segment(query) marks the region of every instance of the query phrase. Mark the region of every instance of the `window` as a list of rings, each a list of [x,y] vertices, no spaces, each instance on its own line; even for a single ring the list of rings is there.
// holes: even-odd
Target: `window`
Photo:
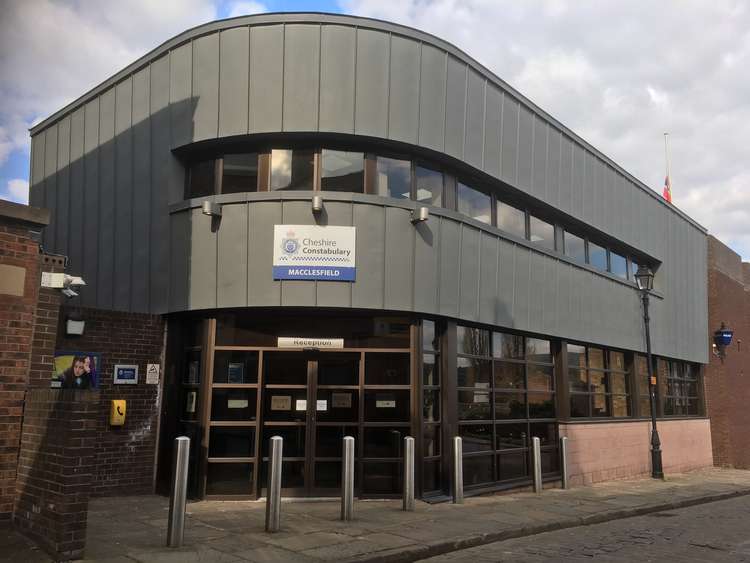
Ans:
[[[607,272],[607,250],[604,248],[593,243],[589,242],[588,245],[589,263],[596,268]]]
[[[223,157],[223,171],[221,193],[231,193],[252,192],[257,191],[258,179],[258,156],[255,152],[248,154],[228,154]]]
[[[564,251],[565,255],[580,263],[586,263],[586,257],[585,240],[567,231],[564,231]]]
[[[423,456],[423,489],[425,493],[436,492],[442,488],[441,469],[441,455],[442,451],[441,436],[441,397],[439,361],[439,339],[435,322],[428,320],[424,320],[422,326],[422,384]]]
[[[524,211],[500,201],[496,201],[497,219],[497,226],[502,230],[522,238],[526,238],[526,215]]]
[[[664,401],[663,406],[665,416],[695,416],[699,414],[698,382],[698,369],[695,365],[683,362],[666,360],[660,358],[657,362],[660,394]]]
[[[555,243],[554,226],[551,224],[536,217],[531,214],[529,224],[529,240],[534,243],[551,250],[555,250]]]
[[[364,189],[364,153],[338,151],[323,149],[321,156],[321,190],[326,191],[356,192],[361,193]]]
[[[544,473],[558,472],[554,374],[550,341],[475,328],[459,326],[457,332],[458,371],[457,376],[459,435],[463,437],[464,467],[464,484],[468,487],[530,478],[530,439],[535,435],[541,439]]]
[[[408,160],[401,160],[392,158],[380,157],[377,157],[377,194],[381,196],[404,199],[410,199],[411,195],[411,162]]]
[[[484,223],[491,224],[492,220],[491,215],[491,196],[476,189],[459,182],[457,186],[458,211],[474,219]]]
[[[571,417],[628,417],[631,411],[630,404],[629,374],[626,368],[624,354],[596,347],[587,347],[568,344],[568,380],[570,395],[570,405]]]
[[[314,150],[303,150],[273,149],[271,153],[271,190],[313,190],[314,165]]]
[[[610,269],[612,273],[623,279],[628,279],[627,262],[625,257],[610,251]]]
[[[647,357],[640,355],[635,355],[635,375],[639,384],[639,409],[641,417],[649,417],[651,414],[650,389],[650,374],[647,368]]]
[[[416,191],[416,200],[423,203],[434,206],[441,206],[444,183],[443,173],[416,165],[415,169]]]
[[[186,199],[204,197],[215,194],[215,160],[207,160],[195,162],[190,165],[187,174]]]

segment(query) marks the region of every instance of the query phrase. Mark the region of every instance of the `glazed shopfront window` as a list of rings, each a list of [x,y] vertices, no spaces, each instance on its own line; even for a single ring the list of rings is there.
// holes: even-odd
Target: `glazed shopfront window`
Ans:
[[[571,417],[595,418],[600,417],[626,417],[631,415],[630,396],[630,376],[625,363],[625,355],[621,352],[612,351],[602,348],[567,344],[568,366],[568,380],[570,396],[570,407]]]

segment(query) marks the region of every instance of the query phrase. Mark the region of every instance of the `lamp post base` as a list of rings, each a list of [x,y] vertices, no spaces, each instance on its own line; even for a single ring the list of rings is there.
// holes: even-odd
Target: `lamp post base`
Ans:
[[[655,429],[652,433],[651,454],[652,478],[657,479],[664,479],[662,460],[662,452],[660,446],[660,439]]]

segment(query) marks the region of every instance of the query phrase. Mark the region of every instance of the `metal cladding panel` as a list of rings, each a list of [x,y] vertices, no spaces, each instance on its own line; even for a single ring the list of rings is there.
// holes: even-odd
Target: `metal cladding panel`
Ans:
[[[385,258],[384,309],[413,311],[414,271],[414,227],[410,221],[410,210],[399,208],[385,207]]]
[[[527,248],[516,245],[514,251],[515,257],[513,318],[514,320],[514,326],[522,330],[529,330],[531,326],[530,317],[530,308],[531,290],[530,292],[531,256],[532,252]]]
[[[574,144],[573,145],[572,176],[572,213],[577,216],[583,216],[583,200],[584,178],[584,153],[582,148]]]
[[[192,95],[192,44],[188,43],[170,52],[169,71],[170,80],[169,87],[169,97],[171,136],[172,147],[178,147],[192,142],[193,136],[194,99]]]
[[[388,129],[388,138],[415,144],[418,140],[420,91],[420,43],[398,36],[392,36],[391,41],[389,84]]]
[[[459,256],[460,263],[459,268],[460,275],[459,282],[459,317],[470,320],[478,321],[479,313],[480,266],[481,262],[480,249],[480,230],[466,225],[462,225]]]
[[[440,269],[438,281],[439,310],[441,314],[452,316],[458,316],[460,299],[460,256],[462,224],[452,219],[442,218],[440,222],[440,252],[439,259]]]
[[[283,92],[283,131],[315,131],[318,127],[320,52],[320,26],[316,25],[289,25],[285,26]],[[264,77],[254,75],[260,80]]]
[[[281,131],[281,120],[284,95],[284,26],[278,25],[273,25],[266,27],[254,27],[250,31],[250,133],[263,133],[269,131]]]
[[[285,306],[314,306],[316,298],[315,284],[308,281],[287,280],[281,282],[281,304]],[[282,203],[282,224],[297,225],[307,225],[314,224],[314,220],[309,201],[286,201]]]
[[[344,282],[324,281],[316,281],[316,305],[320,307],[344,307],[348,308],[352,306],[352,284]],[[324,225],[351,226],[353,217],[352,216],[353,209],[351,203],[345,202],[340,202],[330,201],[325,204],[325,210],[317,221],[317,224]]]
[[[250,32],[248,27],[239,27],[220,32],[219,44],[219,94],[218,117],[218,136],[227,136],[248,134],[249,84],[249,43]]]
[[[446,65],[447,56],[445,52],[427,44],[423,43],[421,53],[420,85],[419,126],[419,144],[430,149],[442,151],[444,147],[445,135],[446,81]]]
[[[561,142],[561,135],[560,131],[550,126],[548,130],[547,164],[546,181],[546,186],[547,202],[556,207],[560,205],[560,195],[559,184],[560,180]]]
[[[484,232],[480,232],[480,264],[478,298],[478,306],[479,310],[478,321],[484,323],[491,324],[495,323],[496,306],[499,299],[497,292],[498,258],[498,238]]]
[[[223,204],[222,215],[217,231],[216,295],[216,304],[217,308],[245,306],[247,302],[248,272],[248,254],[245,250],[243,242],[248,240],[248,223],[249,211],[247,203]]]
[[[556,292],[556,297],[551,314],[554,315],[554,331],[559,334],[565,333],[565,328],[570,322],[573,311],[572,303],[573,299],[573,287],[574,267],[566,262],[558,261],[556,266],[557,272],[555,292]]]
[[[323,25],[321,32],[321,51],[319,129],[323,131],[328,131],[352,133],[354,129],[355,69],[356,51],[356,30],[345,26],[329,25]]]
[[[372,205],[356,205],[353,210],[353,223],[357,230],[356,243],[357,269],[357,281],[352,288],[352,306],[356,308],[367,308],[382,309],[384,305],[385,263],[385,210],[382,206]]]
[[[191,98],[193,102],[193,141],[215,138],[218,134],[219,94],[219,34],[214,33],[193,40],[192,65],[192,91]]]
[[[166,56],[152,63],[150,82],[150,116],[151,150],[150,166],[151,184],[150,221],[150,242],[151,246],[149,254],[150,267],[149,300],[150,312],[163,313],[169,311],[169,288],[170,270],[170,235],[167,206],[169,201],[167,187],[170,181],[170,143],[169,85],[170,87],[169,57]]]
[[[528,310],[529,326],[544,326],[544,287],[548,281],[546,277],[546,263],[550,261],[548,257],[544,257],[534,252],[529,252],[528,279]]]
[[[547,123],[537,116],[534,116],[533,149],[532,182],[530,192],[532,195],[543,201],[549,201],[546,187],[547,167],[547,145],[548,127]]]
[[[518,161],[517,182],[519,186],[527,192],[531,191],[532,172],[533,160],[533,115],[525,108],[521,105],[519,113],[518,155]]]
[[[517,180],[519,118],[520,107],[518,102],[510,96],[506,94],[503,99],[502,130],[501,148],[502,152],[501,159],[501,179],[515,186]]]
[[[113,307],[118,310],[130,310],[130,300],[132,261],[133,187],[133,133],[132,124],[133,86],[131,78],[116,86],[115,131],[115,205]]]
[[[57,212],[57,193],[56,184],[58,132],[58,124],[46,130],[45,149],[44,174],[44,199],[45,205],[50,211],[50,223],[43,231],[43,242],[45,247],[49,250],[55,251],[56,247],[55,232],[58,219]]]
[[[496,323],[500,326],[511,328],[515,328],[514,315],[515,287],[515,247],[516,245],[504,239],[498,239],[498,266],[497,289],[497,301],[495,311],[495,315]]]
[[[44,181],[45,145],[46,133],[43,131],[31,137],[31,174],[30,183],[32,188],[38,186]],[[40,206],[44,205],[43,201],[38,200],[32,205]],[[38,193],[42,193],[40,190]]]
[[[560,167],[559,188],[560,199],[559,207],[567,213],[571,213],[572,209],[572,144],[569,138],[563,135],[562,137],[560,153]]]
[[[84,206],[84,195],[85,171],[83,162],[84,146],[84,109],[80,108],[72,114],[71,121],[70,148],[70,231],[69,250],[70,270],[82,277],[84,226],[86,222]]]
[[[386,33],[364,29],[357,29],[357,43],[355,117],[355,130],[357,134],[387,138],[389,75],[390,45],[390,36]]]
[[[169,256],[170,266],[169,309],[176,311],[188,309],[190,305],[189,300],[190,286],[192,282],[190,278],[191,268],[190,262],[192,241],[199,233],[193,229],[191,222],[192,214],[188,212],[171,215],[169,224],[171,230],[169,235],[171,251]]]
[[[273,225],[282,223],[282,202],[262,202],[250,205],[249,209],[247,250],[248,254],[248,271],[247,302],[248,306],[277,306],[281,304],[281,282],[273,280],[272,269],[273,245]]]
[[[55,237],[57,250],[65,255],[69,255],[69,243],[68,239],[70,223],[69,207],[70,203],[70,177],[69,173],[70,153],[71,116],[67,116],[58,123],[58,135],[56,185],[57,216]]]
[[[500,167],[501,149],[500,145],[501,133],[502,99],[503,95],[501,91],[497,88],[488,83],[486,87],[485,104],[485,109],[484,144],[483,151],[484,159],[483,163],[484,171],[496,177],[500,175]]]
[[[447,68],[446,91],[445,132],[445,152],[449,155],[461,159],[463,158],[465,131],[466,95],[467,81],[467,65],[454,57],[448,56]]]
[[[102,308],[109,309],[113,307],[115,233],[114,229],[116,220],[115,197],[115,180],[116,176],[114,127],[115,123],[115,88],[104,93],[101,98],[99,132],[100,130],[99,165],[99,241],[98,268],[99,276],[97,294],[97,305]]]
[[[83,277],[87,284],[86,291],[81,293],[82,305],[89,307],[97,306],[98,269],[98,249],[99,241],[98,230],[100,217],[99,216],[98,156],[99,130],[99,97],[85,105],[84,113],[84,214],[86,218],[83,227]]]
[[[485,114],[485,85],[486,81],[479,73],[468,69],[467,83],[466,119],[464,149],[464,160],[479,169],[483,169]]]
[[[194,310],[217,308],[217,229],[216,220],[209,216],[202,213],[201,208],[191,209],[191,242],[189,252],[189,274],[188,307]]]
[[[440,231],[440,225],[439,220],[432,220],[417,224],[415,228],[414,271],[414,310],[434,314],[438,312],[438,294]]]
[[[149,113],[150,109],[150,68],[147,67],[133,76],[133,200],[132,265],[130,274],[131,284],[131,307],[134,312],[149,312],[148,298],[150,273],[149,260],[150,243],[151,183],[151,137]]]

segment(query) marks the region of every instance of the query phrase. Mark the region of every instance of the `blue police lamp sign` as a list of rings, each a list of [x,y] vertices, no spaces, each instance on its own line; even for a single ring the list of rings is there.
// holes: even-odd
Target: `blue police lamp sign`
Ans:
[[[356,240],[355,227],[338,226],[294,225],[274,225],[273,273],[273,280],[307,280],[355,282],[356,274],[356,263],[355,250]]]
[[[114,365],[114,373],[113,384],[138,384],[138,365]]]

